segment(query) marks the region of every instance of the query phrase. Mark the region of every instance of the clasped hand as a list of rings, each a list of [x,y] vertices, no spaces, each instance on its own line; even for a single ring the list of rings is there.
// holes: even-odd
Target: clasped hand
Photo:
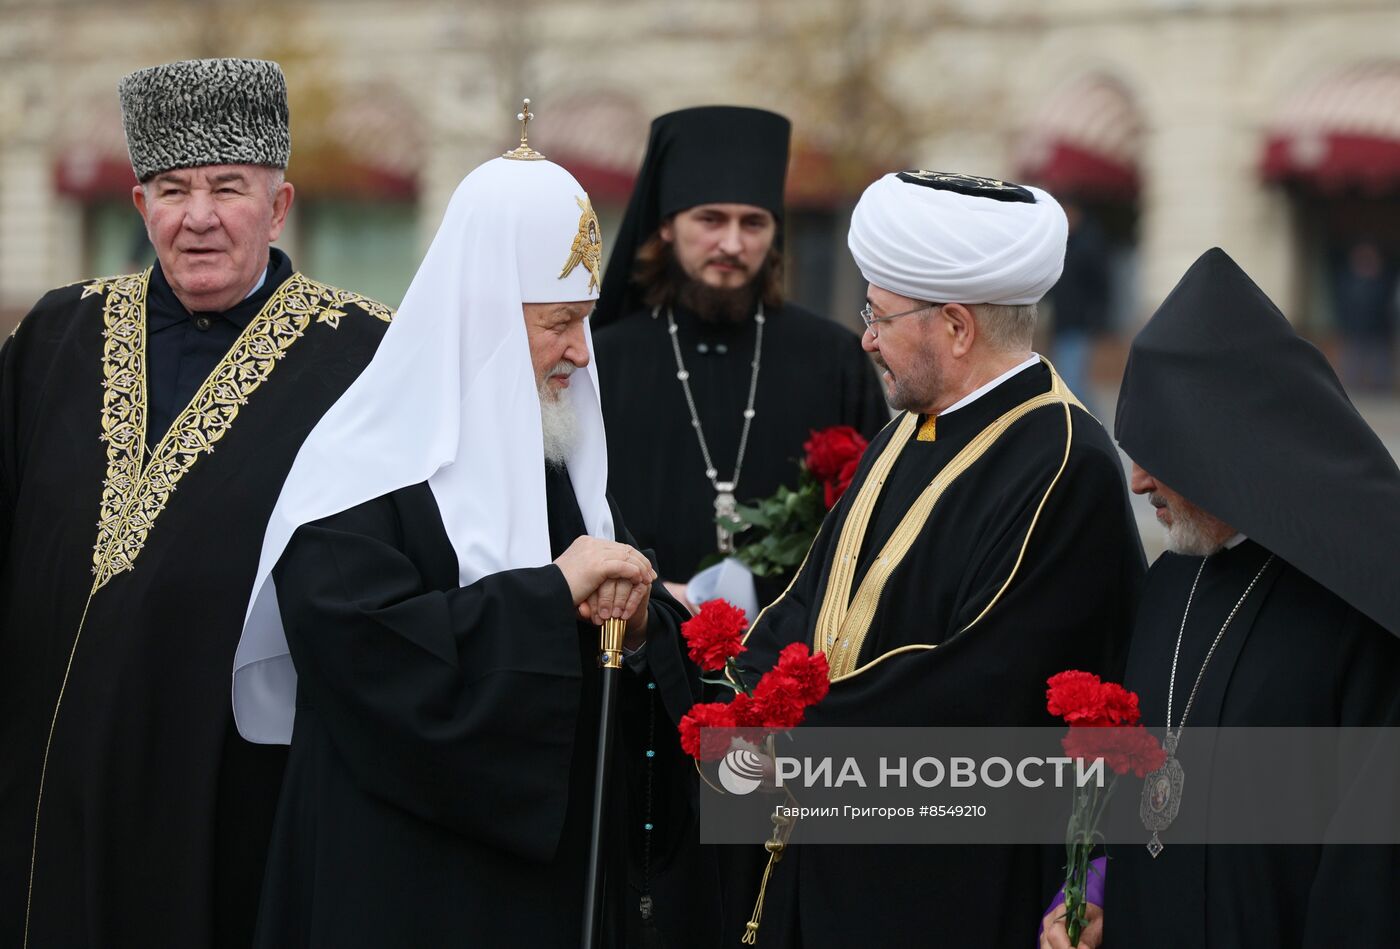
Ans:
[[[1043,920],[1043,929],[1039,945],[1040,949],[1072,949],[1067,932],[1065,908],[1062,904],[1048,913]],[[1099,949],[1103,940],[1104,916],[1102,908],[1090,902],[1086,910],[1087,925],[1075,945],[1080,949]]]
[[[650,586],[657,576],[649,561],[636,549],[625,544],[587,536],[578,537],[554,562],[563,574],[580,618],[598,624],[615,617],[628,620],[628,646],[638,645],[645,632]]]

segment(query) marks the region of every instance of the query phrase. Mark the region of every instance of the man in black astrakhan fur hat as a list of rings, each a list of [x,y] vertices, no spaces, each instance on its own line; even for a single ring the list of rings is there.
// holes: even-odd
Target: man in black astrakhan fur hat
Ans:
[[[269,513],[304,437],[373,356],[392,312],[379,303],[307,278],[275,247],[294,194],[284,175],[291,147],[285,78],[276,62],[218,59],[170,63],[132,73],[120,82],[121,107],[136,182],[132,192],[158,260],[142,273],[82,281],[44,295],[0,351],[0,761],[0,946],[249,946],[286,749],[247,743],[235,730],[229,693],[234,655]]]

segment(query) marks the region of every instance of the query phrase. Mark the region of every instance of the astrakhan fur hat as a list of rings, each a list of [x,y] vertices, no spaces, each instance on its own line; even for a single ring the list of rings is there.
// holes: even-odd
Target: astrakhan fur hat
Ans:
[[[137,179],[143,182],[164,170],[222,164],[250,164],[286,168],[290,155],[289,117],[285,77],[277,62],[225,58],[174,62],[137,71],[124,77],[118,86],[129,153]]]

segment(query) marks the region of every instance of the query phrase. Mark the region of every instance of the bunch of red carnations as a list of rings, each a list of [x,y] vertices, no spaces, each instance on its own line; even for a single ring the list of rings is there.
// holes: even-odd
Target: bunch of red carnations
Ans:
[[[1076,945],[1087,921],[1086,891],[1092,853],[1102,840],[1098,827],[1120,775],[1131,772],[1140,778],[1162,766],[1166,756],[1161,744],[1140,724],[1139,696],[1116,683],[1101,681],[1097,675],[1070,669],[1047,679],[1047,710],[1062,719],[1071,727],[1060,743],[1068,755],[1086,762],[1102,759],[1114,775],[1105,788],[1092,784],[1076,787],[1074,804],[1066,832],[1067,865],[1064,887],[1067,934],[1071,945]]]
[[[721,598],[703,603],[698,613],[681,626],[691,659],[704,671],[723,675],[705,678],[701,681],[730,688],[735,694],[730,702],[697,703],[683,717],[678,728],[683,749],[699,761],[722,759],[736,734],[756,745],[770,734],[798,726],[809,707],[824,699],[829,689],[828,665],[824,653],[811,654],[805,643],[792,643],[781,651],[776,665],[761,676],[752,690],[746,687],[735,658],[744,651],[743,634],[748,625],[744,612]],[[732,731],[703,733],[712,729],[738,729],[738,733]]]
[[[772,496],[737,506],[733,515],[717,517],[717,522],[742,540],[733,555],[758,576],[772,576],[787,573],[800,565],[817,533],[826,514],[839,500],[853,479],[867,445],[866,440],[854,427],[839,425],[812,432],[804,447],[804,458],[798,464],[797,488],[781,486]]]

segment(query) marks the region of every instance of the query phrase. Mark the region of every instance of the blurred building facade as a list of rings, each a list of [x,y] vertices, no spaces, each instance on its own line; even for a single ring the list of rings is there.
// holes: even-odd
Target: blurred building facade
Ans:
[[[653,115],[694,104],[732,102],[774,108],[795,123],[787,244],[793,298],[852,325],[864,288],[843,247],[849,210],[863,186],[882,172],[914,166],[1041,182],[1080,208],[1105,237],[1114,325],[1129,331],[1155,306],[1200,251],[1219,244],[1237,258],[1305,331],[1326,342],[1342,327],[1335,313],[1350,261],[1400,258],[1400,0],[663,0],[282,0],[0,0],[0,328],[14,322],[46,288],[102,273],[127,271],[151,259],[134,210],[115,87],[125,71],[176,58],[233,54],[278,59],[288,73],[294,150],[288,176],[299,192],[284,245],[300,268],[396,304],[458,180],[477,163],[513,144],[520,95],[533,99],[532,143],[573,170],[593,196],[606,233],[621,214]]]

